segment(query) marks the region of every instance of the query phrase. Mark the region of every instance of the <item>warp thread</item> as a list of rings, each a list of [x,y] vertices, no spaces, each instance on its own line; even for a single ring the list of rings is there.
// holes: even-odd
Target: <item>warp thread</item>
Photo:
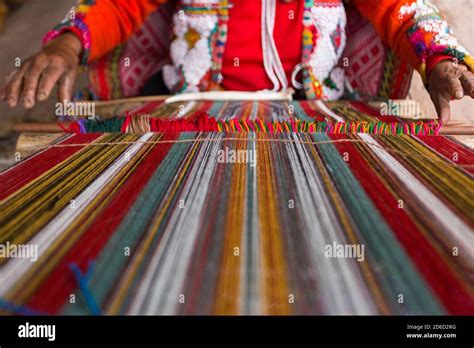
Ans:
[[[58,171],[49,171],[31,184],[23,182],[23,188],[9,198],[10,221],[21,238],[31,239],[18,224],[17,211],[24,213],[25,227],[34,221],[41,221],[36,230],[27,230],[28,234],[44,233],[43,226],[51,222],[77,194],[95,182],[93,202],[84,207],[61,236],[61,241],[77,240],[73,246],[56,241],[62,255],[73,255],[84,272],[83,262],[95,258],[95,272],[88,268],[85,281],[104,313],[168,314],[206,313],[202,308],[211,308],[215,314],[233,314],[254,304],[253,284],[240,281],[242,272],[268,275],[270,280],[258,285],[259,297],[257,302],[263,313],[278,314],[294,313],[324,313],[326,304],[315,293],[319,282],[325,286],[323,290],[342,303],[342,311],[352,311],[360,305],[376,313],[380,302],[383,313],[445,313],[439,303],[454,313],[468,313],[472,302],[466,270],[469,260],[459,259],[469,253],[469,210],[472,206],[469,177],[441,165],[434,165],[422,157],[436,156],[428,146],[409,136],[360,137],[356,146],[328,146],[313,147],[287,146],[281,141],[292,141],[325,143],[338,141],[319,135],[254,136],[276,142],[275,150],[242,134],[188,134],[184,133],[163,139],[189,139],[188,144],[176,146],[144,146],[126,161],[118,160],[129,149],[124,145],[118,146],[77,148],[77,157],[64,157]],[[367,245],[367,262],[347,274],[342,287],[339,279],[327,285],[325,281],[307,283],[306,276],[291,278],[299,269],[334,263],[324,256],[307,264],[303,255],[316,255],[319,243],[306,243],[315,233],[303,227],[324,221],[320,230],[330,231],[329,236],[341,235],[339,241]],[[59,292],[54,305],[65,314],[90,314],[83,303],[63,309],[70,291],[61,291],[61,284],[44,272],[35,278],[35,289],[25,276],[15,285],[26,293],[32,293],[41,282],[41,295]],[[213,152],[223,145],[238,149],[253,148],[255,143],[262,158],[255,173],[249,166],[215,165]],[[407,163],[373,150],[372,141],[406,152],[414,151],[420,155],[418,160]],[[170,238],[177,251],[165,262],[150,266],[150,260],[158,261],[156,250],[162,249],[162,235],[171,232]],[[79,142],[100,141],[137,143],[138,136],[113,134],[101,137],[71,136]],[[232,270],[218,273],[212,286],[214,294],[224,293],[228,296],[201,296],[207,301],[202,305],[192,302],[202,294],[209,294],[209,287],[196,283],[214,276],[209,270]],[[460,230],[467,236],[456,243],[466,249],[455,262],[446,264],[452,244]],[[217,252],[199,265],[192,261],[200,250],[193,247],[205,244]],[[210,212],[227,216],[208,230],[197,223]],[[166,300],[170,286],[188,294],[186,306],[177,306],[175,299]],[[246,259],[238,262],[229,250],[252,239]],[[440,209],[430,201],[413,199],[427,190],[444,202]],[[302,203],[296,214],[277,202],[293,198]],[[117,251],[126,244],[136,250],[131,264]],[[29,203],[48,195],[41,207],[55,205],[54,210],[43,213]],[[303,296],[294,306],[288,305],[288,289],[295,289]],[[59,202],[56,194],[64,181],[56,178],[73,177]],[[181,197],[189,197],[188,215],[175,208]],[[306,155],[315,166],[300,170],[299,159]],[[176,217],[192,229],[169,229]],[[460,228],[449,225],[449,214],[460,217]],[[392,294],[405,293],[406,305],[400,306]],[[49,269],[59,269],[70,258],[55,261]],[[230,144],[220,143],[225,136],[237,137],[238,142]],[[420,176],[424,176],[411,191],[404,187]],[[451,143],[443,137],[426,137],[432,142]],[[248,222],[245,212],[253,208],[257,214]],[[203,175],[187,175],[200,167],[205,164]],[[141,138],[146,141],[160,141],[160,134]],[[344,289],[347,285],[360,295],[348,296]],[[287,148],[294,156],[287,160],[280,150]],[[346,165],[340,155],[346,150],[351,159]],[[201,143],[197,138],[214,137],[211,144]],[[45,195],[42,177],[52,183]],[[106,171],[110,163],[117,163],[118,171]],[[359,271],[374,275],[359,281]],[[215,236],[217,241],[211,245],[200,242]],[[313,214],[321,201],[321,219]],[[116,219],[117,224],[102,224],[109,217]],[[332,270],[328,267],[324,279],[331,280]],[[82,176],[91,163],[95,171]],[[405,202],[405,209],[398,209],[399,198]],[[147,275],[140,271],[148,267],[149,281],[143,281]],[[466,159],[472,163],[471,151],[467,150]],[[111,180],[106,185],[100,184],[100,178]],[[333,306],[327,311],[334,314],[339,307]],[[225,177],[235,177],[230,186]],[[128,309],[135,300],[138,309]],[[42,301],[37,294],[31,303]],[[333,239],[321,235],[322,242]],[[207,145],[201,149],[192,142]],[[43,165],[41,157],[33,161]],[[203,161],[198,156],[207,151]],[[183,279],[169,274],[182,274]]]
[[[206,138],[192,139],[170,140],[140,141],[128,141],[106,142],[96,142],[77,144],[50,144],[38,149],[38,151],[46,150],[51,148],[72,147],[97,146],[109,146],[124,145],[143,144],[147,145],[162,144],[166,144],[173,143],[171,144],[188,143],[212,141],[242,141],[242,138],[232,137],[224,137],[222,138]],[[320,145],[329,144],[349,142],[350,143],[358,143],[367,144],[366,140],[358,139],[342,139],[322,141],[297,140],[295,139],[256,139],[256,138],[251,141],[262,142],[282,142],[304,144]],[[428,159],[424,156],[409,152],[405,152],[393,149],[387,148],[377,144],[369,144],[372,146],[380,148],[392,153],[396,153],[405,158],[421,158]],[[447,163],[447,165],[458,168],[469,168],[474,167],[474,164],[467,164]],[[439,162],[445,163],[442,159],[437,159],[431,162]]]
[[[85,301],[88,308],[93,315],[101,315],[101,311],[90,290],[88,286],[88,283],[92,276],[94,266],[94,262],[90,261],[89,264],[88,269],[85,274],[82,273],[78,265],[72,262],[69,266],[75,277]],[[4,310],[11,313],[20,315],[29,316],[43,316],[47,314],[30,308],[24,305],[18,305],[0,298],[0,309]]]

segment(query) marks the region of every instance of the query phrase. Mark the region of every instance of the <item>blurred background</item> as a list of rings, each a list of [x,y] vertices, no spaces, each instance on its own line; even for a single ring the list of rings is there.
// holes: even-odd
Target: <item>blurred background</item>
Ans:
[[[15,69],[14,62],[15,57],[25,58],[39,50],[41,46],[41,41],[45,33],[61,20],[76,2],[76,0],[0,0],[0,23],[4,17],[4,29],[0,36],[0,80],[3,80],[8,73]],[[440,8],[453,28],[455,33],[462,43],[470,52],[474,52],[474,0],[431,0]],[[54,120],[53,114],[55,99],[50,97],[50,100],[37,106],[33,110],[26,111],[18,107],[12,110],[7,108],[4,103],[0,103],[0,129],[6,130],[11,119],[27,121]],[[434,108],[419,76],[415,73],[410,93],[410,97],[422,103],[423,106],[429,115],[435,115]],[[452,107],[454,119],[474,123],[474,100],[463,99],[465,100],[453,102]],[[83,75],[76,88],[86,83]]]

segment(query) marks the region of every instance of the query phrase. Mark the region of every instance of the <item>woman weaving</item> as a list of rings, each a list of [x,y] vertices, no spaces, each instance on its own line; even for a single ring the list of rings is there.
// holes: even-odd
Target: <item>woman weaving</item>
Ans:
[[[59,100],[70,100],[79,65],[89,67],[90,89],[95,99],[110,99],[154,93],[158,94],[221,90],[237,90],[244,91],[297,89],[305,98],[331,100],[352,97],[385,98],[404,98],[407,94],[412,68],[421,74],[442,123],[450,119],[450,100],[474,95],[474,60],[458,42],[436,8],[427,0],[296,0],[199,0],[168,1],[164,0],[98,0],[82,2],[69,13],[65,20],[46,36],[44,48],[8,77],[0,90],[0,98],[13,107],[21,103],[26,109],[49,97],[54,86],[59,84]]]

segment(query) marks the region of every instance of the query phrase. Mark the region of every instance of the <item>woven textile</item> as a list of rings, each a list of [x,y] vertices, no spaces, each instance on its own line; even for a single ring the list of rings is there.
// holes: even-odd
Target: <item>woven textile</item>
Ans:
[[[336,134],[343,134],[352,133],[436,135],[440,126],[436,120],[423,120],[403,119],[394,115],[402,114],[411,108],[416,111],[416,104],[406,106],[387,104],[385,108],[375,109],[362,102],[348,101],[325,102],[321,101],[230,101],[224,102],[196,101],[167,104],[162,101],[145,103],[119,116],[102,120],[96,120],[82,119],[65,128],[68,132],[83,133],[110,132],[134,133],[195,131],[242,132],[267,132],[276,133],[299,132],[318,132]],[[418,110],[415,116],[422,116]]]
[[[474,194],[474,152],[448,137],[438,136],[303,133],[225,132],[168,132],[140,134],[87,134],[71,135],[1,174],[0,205],[0,245],[38,245],[38,257],[36,263],[26,258],[0,258],[0,312],[7,314],[320,314],[474,314]]]

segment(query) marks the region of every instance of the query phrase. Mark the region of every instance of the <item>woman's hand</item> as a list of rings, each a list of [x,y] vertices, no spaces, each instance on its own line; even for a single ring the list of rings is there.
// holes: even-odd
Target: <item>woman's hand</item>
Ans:
[[[49,97],[56,83],[59,85],[58,96],[60,101],[69,101],[72,96],[73,88],[77,73],[82,46],[81,41],[73,33],[65,33],[48,43],[40,52],[26,60],[19,69],[10,74],[0,88],[0,100],[6,100],[9,106],[13,108],[21,101],[25,108],[32,108],[36,101],[44,101]]]
[[[474,74],[468,70],[466,66],[462,64],[455,64],[449,60],[445,60],[435,65],[430,73],[428,84],[428,91],[437,111],[439,119],[442,124],[447,124],[451,117],[450,107],[449,104],[452,99],[461,99],[466,95],[474,98]]]

